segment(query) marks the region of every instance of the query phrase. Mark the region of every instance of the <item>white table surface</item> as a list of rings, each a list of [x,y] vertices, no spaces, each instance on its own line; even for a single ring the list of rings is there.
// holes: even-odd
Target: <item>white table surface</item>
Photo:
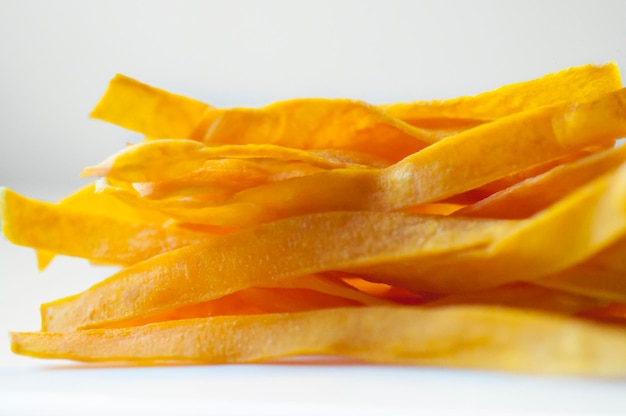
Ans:
[[[137,368],[85,365],[62,361],[46,361],[16,356],[10,352],[7,331],[12,330],[34,330],[39,326],[38,308],[40,303],[77,292],[111,273],[113,269],[89,266],[85,261],[68,258],[57,258],[45,273],[37,273],[34,253],[29,249],[13,246],[0,237],[0,415],[72,415],[139,414],[162,415],[405,415],[412,414],[452,415],[591,415],[626,414],[626,380],[597,380],[519,375],[431,368],[390,367],[347,364],[306,365],[308,363],[261,365],[153,367]]]

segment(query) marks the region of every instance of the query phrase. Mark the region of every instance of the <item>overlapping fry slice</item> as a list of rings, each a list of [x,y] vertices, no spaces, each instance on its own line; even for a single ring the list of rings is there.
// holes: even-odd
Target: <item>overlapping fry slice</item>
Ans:
[[[157,323],[133,328],[89,330],[61,333],[48,332],[12,334],[12,347],[16,353],[49,358],[68,358],[85,361],[127,360],[138,362],[181,360],[215,363],[250,362],[306,354],[328,354],[349,356],[367,361],[399,364],[444,365],[542,373],[620,375],[626,372],[626,331],[553,315],[493,307],[450,307],[425,310],[397,307],[329,309],[300,313],[208,318]]]
[[[68,205],[46,203],[24,197],[5,188],[0,194],[3,233],[12,243],[26,246],[53,253],[82,257],[94,261],[113,264],[128,265],[167,251],[180,247],[200,242],[206,238],[206,234],[192,231],[181,228],[169,220],[154,221],[155,218],[164,218],[156,212],[152,218],[149,212],[141,219],[141,212],[135,212],[131,206],[118,211],[112,209],[121,202],[116,200],[103,202],[102,208],[108,206],[112,211],[107,214],[98,211],[98,204],[88,207],[66,201]],[[89,188],[76,195],[77,199],[83,199]],[[26,234],[22,231],[26,229],[32,230]],[[120,215],[114,216],[117,211]]]
[[[148,135],[163,138],[188,138],[210,106],[199,101],[159,89],[137,81],[118,73],[111,81],[106,93],[91,114],[91,117],[114,123],[122,127]]]
[[[471,127],[517,113],[566,102],[581,102],[594,100],[605,94],[621,88],[621,82],[619,70],[613,62],[605,65],[588,65],[570,68],[533,80],[509,85],[474,96],[460,97],[455,99],[401,103],[381,106],[389,116],[399,118],[412,125],[423,127]]]
[[[592,182],[532,219],[518,222],[494,221],[411,216],[406,214],[336,213],[292,218],[257,228],[219,237],[205,243],[168,253],[126,269],[77,296],[42,306],[43,326],[49,330],[65,330],[99,325],[108,321],[123,320],[180,306],[181,299],[193,303],[209,300],[243,288],[264,285],[273,280],[311,273],[336,270],[352,271],[373,280],[415,290],[448,293],[486,288],[518,280],[532,280],[558,272],[583,261],[626,234],[626,164],[618,172]],[[128,300],[115,294],[122,288],[136,297]],[[306,254],[293,259],[288,254],[289,250]],[[543,256],[547,248],[553,252],[550,257]],[[140,289],[148,290],[145,296],[139,295]],[[160,271],[156,277],[152,273],[158,267]],[[190,281],[189,276],[204,276]],[[572,230],[571,223],[579,224]]]
[[[377,107],[354,100],[295,99],[257,109],[217,109],[118,75],[92,115],[156,138],[132,145],[82,173],[99,181],[56,204],[41,203],[5,189],[0,200],[5,235],[15,243],[37,248],[42,266],[57,252],[124,266],[119,272],[80,293],[41,305],[42,332],[11,334],[14,352],[40,357],[96,361],[127,360],[138,363],[182,361],[213,363],[262,361],[303,354],[330,354],[383,363],[458,366],[548,373],[602,375],[626,375],[626,146],[614,148],[615,140],[626,136],[626,89],[622,89],[615,64],[579,67],[471,97]]]
[[[586,147],[609,143],[626,134],[626,115],[623,111],[626,101],[626,89],[606,95],[595,101],[573,105],[569,104],[511,116],[473,129],[433,145],[383,170],[336,169],[247,189],[228,198],[215,200],[200,204],[190,201],[191,205],[152,202],[147,205],[181,221],[223,226],[235,226],[238,218],[245,218],[240,212],[248,211],[247,226],[295,215],[336,210],[368,210],[385,211],[403,209],[440,200],[468,191],[502,177],[561,157]],[[141,206],[142,202],[118,190],[116,194],[124,198],[127,202]]]
[[[309,274],[383,262],[390,259],[411,260],[415,263],[441,257],[458,250],[485,245],[505,230],[511,228],[511,223],[486,220],[445,220],[441,218],[426,218],[397,213],[393,214],[371,212],[355,213],[336,212],[288,219],[256,228],[221,236],[215,236],[206,242],[172,251],[126,268],[78,295],[42,305],[43,328],[53,331],[98,326],[151,314],[190,304],[211,300],[245,288],[267,286],[276,281]]]
[[[529,179],[497,193],[474,204],[456,212],[457,215],[476,217],[489,217],[515,219],[528,217],[549,206],[582,185],[595,178],[615,169],[626,161],[626,146],[620,146],[567,164],[561,165],[541,175]]]

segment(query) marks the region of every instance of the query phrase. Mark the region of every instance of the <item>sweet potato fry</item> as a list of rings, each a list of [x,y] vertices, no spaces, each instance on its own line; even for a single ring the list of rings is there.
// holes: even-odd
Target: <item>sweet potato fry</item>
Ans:
[[[170,250],[203,241],[208,234],[182,229],[170,220],[156,222],[152,221],[149,213],[142,219],[124,216],[123,212],[130,212],[131,208],[119,211],[113,211],[106,215],[100,212],[94,204],[93,212],[87,207],[80,208],[78,203],[74,205],[53,204],[38,201],[25,197],[5,188],[0,194],[0,213],[2,217],[2,230],[7,239],[13,243],[53,253],[75,256],[110,264],[128,265]],[[119,217],[114,216],[116,212],[120,213]]]
[[[124,75],[118,74],[112,79],[104,96],[91,113],[91,117],[116,124],[122,127],[148,135],[160,138],[188,138],[210,106],[202,102],[162,90],[137,81]]]
[[[336,212],[288,219],[278,222],[221,236],[215,236],[203,243],[171,251],[126,268],[78,295],[62,299],[42,305],[42,327],[49,331],[60,331],[104,325],[210,300],[250,287],[269,287],[275,282],[308,274],[391,261],[421,264],[431,258],[440,259],[456,251],[485,245],[515,224],[485,220],[471,220],[436,217],[420,217],[397,213],[392,214],[371,212],[355,213]],[[413,280],[412,272],[404,275]]]
[[[570,68],[533,80],[509,85],[473,96],[461,97],[455,99],[401,103],[380,106],[388,116],[395,117],[415,126],[430,128],[455,127],[471,127],[517,113],[552,105],[575,101],[590,101],[598,98],[602,95],[622,88],[619,70],[613,62],[605,65],[587,65]]]
[[[324,354],[347,356],[371,362],[399,364],[439,365],[540,373],[579,374],[602,376],[620,376],[626,373],[626,330],[544,313],[516,310],[508,308],[466,306],[429,309],[409,307],[372,307],[328,309],[297,313],[232,316],[161,322],[132,328],[83,330],[60,333],[49,332],[11,333],[13,351],[20,354],[43,358],[59,358],[86,361],[131,361],[135,363],[152,363],[166,361],[217,363],[255,362],[297,355]]]

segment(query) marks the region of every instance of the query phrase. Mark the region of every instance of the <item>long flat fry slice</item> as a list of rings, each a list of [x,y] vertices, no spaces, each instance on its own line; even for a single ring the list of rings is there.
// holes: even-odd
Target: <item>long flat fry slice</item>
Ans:
[[[275,103],[260,109],[235,108],[231,109],[212,109],[208,111],[192,138],[211,145],[226,144],[272,144],[304,149],[343,149],[373,155],[389,162],[395,162],[424,148],[427,144],[439,140],[440,135],[413,127],[397,119],[385,116],[383,112],[375,107],[363,102],[344,99],[295,99]]]
[[[61,200],[58,204],[65,208],[69,208],[75,211],[82,211],[88,213],[88,215],[103,215],[110,216],[115,214],[116,219],[131,222],[137,222],[144,223],[148,222],[157,223],[163,223],[169,220],[169,217],[159,213],[158,211],[141,209],[124,203],[117,198],[101,193],[96,193],[94,183],[85,186]],[[37,249],[37,259],[39,271],[43,271],[54,258],[57,253],[47,250]],[[24,212],[29,213],[28,208]]]
[[[613,63],[603,65],[588,65],[569,68],[534,80],[509,85],[473,96],[460,97],[455,99],[401,103],[380,106],[389,116],[401,119],[412,125],[427,127],[464,126],[472,127],[480,123],[491,121],[516,113],[535,109],[545,106],[574,101],[590,101],[622,87],[618,66]]]
[[[455,212],[455,215],[478,217],[484,217],[514,219],[526,218],[544,209],[591,180],[609,172],[617,168],[626,161],[626,146],[620,146],[567,164],[561,165],[543,174],[525,181],[492,195],[485,199]]]
[[[223,317],[164,322],[123,329],[99,329],[60,333],[11,333],[12,348],[15,353],[42,358],[59,358],[86,361],[114,361],[153,362],[174,360],[213,363],[255,362],[297,355],[314,354],[342,355],[367,361],[393,364],[438,365],[540,373],[579,374],[601,376],[615,376],[626,374],[626,331],[612,327],[580,321],[571,318],[543,313],[493,307],[453,307],[430,309],[395,307],[365,307],[320,310],[300,313]]]
[[[91,113],[91,117],[112,123],[133,131],[160,138],[188,138],[194,130],[210,106],[199,101],[184,96],[171,93],[142,83],[118,73],[111,81],[105,94]]]
[[[0,213],[2,217],[2,230],[7,239],[15,244],[60,254],[80,257],[105,263],[127,265],[176,248],[200,242],[207,238],[207,234],[178,228],[173,222],[151,222],[149,215],[141,221],[137,218],[120,216],[120,218],[100,213],[94,207],[94,212],[74,207],[42,202],[27,198],[7,189],[0,191]]]
[[[125,328],[158,322],[209,317],[214,316],[237,315],[247,315],[269,313],[278,313],[297,312],[328,308],[361,306],[358,302],[345,298],[337,297],[309,289],[299,288],[248,288],[214,300],[186,306],[133,320],[117,322],[102,328]]]
[[[367,294],[337,279],[330,278],[320,275],[307,275],[294,278],[268,282],[268,286],[247,288],[209,301],[184,306],[142,317],[118,322],[102,326],[106,328],[120,328],[147,324],[155,322],[224,315],[234,315],[287,312],[294,312],[324,308],[367,305],[389,305],[394,303],[383,298]]]
[[[438,217],[421,217],[398,213],[359,212],[355,213],[333,212],[303,217],[293,218],[221,236],[213,236],[204,243],[186,247],[157,256],[124,269],[80,294],[42,305],[42,329],[50,331],[61,331],[79,328],[94,327],[149,315],[187,305],[207,301],[250,287],[266,287],[285,279],[353,266],[375,264],[387,261],[411,261],[415,264],[420,264],[430,257],[440,257],[458,250],[485,245],[518,224],[504,221],[472,220]]]

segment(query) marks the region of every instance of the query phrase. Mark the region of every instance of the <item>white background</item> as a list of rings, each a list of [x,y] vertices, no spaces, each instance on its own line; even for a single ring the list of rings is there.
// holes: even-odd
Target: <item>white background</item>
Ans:
[[[615,61],[626,69],[626,0],[444,1],[128,1],[0,1],[0,184],[30,196],[55,200],[81,186],[80,169],[101,160],[138,136],[87,117],[111,78],[117,71],[163,88],[198,98],[218,106],[253,106],[293,97],[317,96],[358,98],[375,103],[450,97],[475,93],[507,83],[534,78],[572,65]],[[80,290],[110,272],[69,258],[55,261],[47,272],[38,276],[31,251],[11,246],[0,237],[0,414],[87,414],[148,410],[153,414],[191,413],[194,408],[204,414],[382,414],[385,407],[394,415],[423,409],[428,414],[626,414],[626,383],[531,378],[449,371],[355,367],[262,367],[89,370],[68,370],[9,355],[5,332],[10,329],[37,329],[39,303]]]

